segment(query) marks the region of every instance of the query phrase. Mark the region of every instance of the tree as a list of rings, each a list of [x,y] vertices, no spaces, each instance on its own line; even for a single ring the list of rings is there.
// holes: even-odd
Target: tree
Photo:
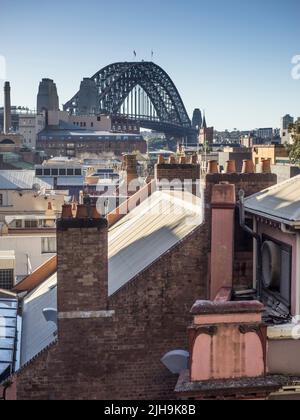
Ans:
[[[292,140],[293,138],[293,143],[289,145],[287,145],[287,148],[289,153],[289,157],[292,162],[300,165],[300,117],[295,123],[290,126],[289,130],[291,134]]]

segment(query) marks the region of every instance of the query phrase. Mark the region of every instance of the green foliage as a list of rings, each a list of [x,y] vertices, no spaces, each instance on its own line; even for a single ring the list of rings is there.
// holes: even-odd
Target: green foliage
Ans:
[[[296,124],[291,125],[289,130],[292,136],[293,142],[294,143],[290,145],[286,145],[287,148],[289,153],[290,160],[294,163],[296,163],[300,165],[300,119],[299,119],[294,123]]]

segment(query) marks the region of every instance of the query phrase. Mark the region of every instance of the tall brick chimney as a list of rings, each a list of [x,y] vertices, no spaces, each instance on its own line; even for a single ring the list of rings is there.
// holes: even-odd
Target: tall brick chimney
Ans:
[[[95,207],[87,205],[81,205],[77,207],[77,212],[76,217],[73,217],[72,205],[65,205],[63,208],[62,217],[57,224],[58,291],[58,320],[83,319],[105,317],[108,305],[108,225],[107,220],[99,216]]]
[[[9,134],[9,133],[11,129],[11,92],[10,83],[5,81],[4,90],[4,134]]]
[[[236,194],[234,185],[227,183],[222,183],[213,187],[212,196],[212,201],[211,205],[212,209],[212,227],[211,250],[211,276],[210,299],[214,300],[221,288],[232,288],[233,282],[234,241],[234,216],[236,201]]]

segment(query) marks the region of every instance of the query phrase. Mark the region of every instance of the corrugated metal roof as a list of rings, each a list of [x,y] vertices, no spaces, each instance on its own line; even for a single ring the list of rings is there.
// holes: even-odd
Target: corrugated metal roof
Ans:
[[[47,322],[43,315],[43,310],[47,308],[57,308],[57,289],[56,291],[57,278],[56,274],[52,276],[40,286],[27,296],[24,301],[23,308],[22,338],[21,351],[21,367],[28,362],[55,340],[55,335],[57,328],[55,324],[51,322]]]
[[[13,368],[15,352],[15,347],[17,335],[17,310],[18,304],[16,298],[0,298],[0,376],[9,368]]]
[[[245,207],[247,211],[258,214],[264,215],[269,218],[281,220],[284,222],[293,224],[300,222],[300,176],[298,176],[275,186],[258,193],[245,199]]]
[[[36,177],[34,170],[0,170],[0,190],[17,190],[15,189],[31,190],[34,184],[38,184],[42,187],[45,187],[46,189],[50,189],[53,187],[41,179]]]
[[[195,227],[202,223],[202,215],[201,200],[189,193],[169,192],[165,192],[157,191],[139,206],[131,212],[109,231],[109,294],[111,295],[139,273],[150,265],[163,254],[195,229]]]
[[[162,255],[192,232],[203,220],[202,201],[198,198],[189,193],[172,192],[165,192],[157,191],[140,205],[109,230],[109,295],[113,294],[133,278],[153,263]],[[56,327],[53,323],[44,321],[43,308],[57,308],[57,275],[55,274],[25,298],[24,304],[21,365],[25,364],[53,342]]]

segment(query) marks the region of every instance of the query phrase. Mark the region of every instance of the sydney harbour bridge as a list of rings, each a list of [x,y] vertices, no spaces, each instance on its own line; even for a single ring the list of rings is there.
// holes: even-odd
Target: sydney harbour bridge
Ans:
[[[164,133],[168,136],[192,138],[196,138],[196,130],[192,128],[192,124],[182,99],[174,83],[165,71],[160,67],[152,62],[122,62],[109,65],[98,72],[93,77],[84,80],[81,85],[80,91],[69,101],[64,106],[64,110],[76,115],[91,114],[104,114],[112,116],[118,116],[138,122],[141,127]]]

